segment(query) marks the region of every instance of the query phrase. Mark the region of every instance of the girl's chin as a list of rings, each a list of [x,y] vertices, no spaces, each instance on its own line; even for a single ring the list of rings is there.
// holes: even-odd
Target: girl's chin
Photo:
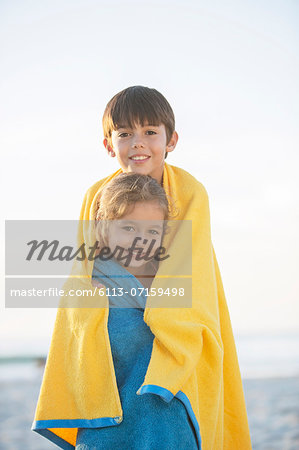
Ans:
[[[131,267],[142,268],[140,267],[146,266],[147,263],[153,259],[154,255],[153,254],[149,260],[147,257],[147,260],[142,259],[140,260],[136,260],[133,256],[132,258],[128,258],[129,260],[129,264],[125,267]],[[123,256],[120,260],[116,258],[114,258],[118,263],[124,266],[127,263],[126,258],[123,258]]]
[[[129,265],[125,265],[125,261],[118,261],[118,263],[124,267],[127,271],[134,275],[146,275],[147,273],[147,261],[145,264],[144,261],[131,261]]]
[[[143,269],[141,268],[146,266],[147,265],[143,262],[144,263],[138,262],[130,262],[130,264],[129,265],[125,265],[125,263],[126,262],[122,261],[119,263],[124,266],[127,269]]]

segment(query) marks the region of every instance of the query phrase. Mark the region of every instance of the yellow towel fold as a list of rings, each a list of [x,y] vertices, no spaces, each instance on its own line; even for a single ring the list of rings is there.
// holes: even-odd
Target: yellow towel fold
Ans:
[[[251,444],[244,395],[232,329],[219,269],[211,239],[209,203],[208,196],[204,186],[188,173],[177,167],[165,164],[163,176],[163,187],[175,203],[178,213],[176,220],[192,221],[192,255],[181,250],[180,264],[184,265],[184,258],[192,258],[192,308],[145,307],[144,319],[155,336],[151,358],[141,388],[152,386],[164,387],[168,402],[175,395],[189,402],[189,414],[194,427],[198,426],[203,450],[250,450]],[[107,296],[96,295],[88,301],[103,307],[76,308],[60,307],[57,311],[57,315],[32,429],[50,439],[62,448],[75,448],[77,431],[80,427],[117,426],[124,414],[118,392],[109,340],[107,325],[109,311]],[[77,243],[90,242],[88,221],[94,220],[97,203],[101,190],[110,180],[122,172],[119,170],[110,176],[98,182],[87,191],[81,211]],[[91,280],[93,261],[74,262],[73,275],[80,274],[80,278],[70,277],[63,289],[92,289]],[[161,286],[160,268],[151,287]],[[178,252],[178,242],[174,239],[169,246],[174,252]],[[82,298],[71,298],[82,305]]]

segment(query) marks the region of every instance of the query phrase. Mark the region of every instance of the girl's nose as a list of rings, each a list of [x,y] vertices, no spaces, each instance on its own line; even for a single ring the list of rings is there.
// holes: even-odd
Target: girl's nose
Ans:
[[[133,237],[132,235],[132,242],[136,240],[137,244],[137,246],[141,246],[143,242],[144,238],[145,239],[142,232],[138,231],[136,231],[134,235]]]
[[[137,238],[139,238],[135,241],[136,243],[136,247],[142,247],[145,252],[151,244],[152,240],[153,240],[156,242],[155,236],[150,236],[145,232],[136,232],[136,233],[132,242]]]

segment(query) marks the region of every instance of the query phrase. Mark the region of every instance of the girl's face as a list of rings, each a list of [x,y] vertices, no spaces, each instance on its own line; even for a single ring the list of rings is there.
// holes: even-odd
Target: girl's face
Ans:
[[[122,260],[118,260],[119,263],[124,265],[126,260],[123,257],[131,256],[128,268],[136,269],[140,268],[146,264],[149,260],[148,258],[153,258],[156,251],[161,245],[163,235],[164,213],[157,201],[148,201],[135,203],[132,210],[120,219],[111,221],[109,225],[108,238],[108,246],[112,253],[118,248],[124,249],[122,254]],[[134,250],[128,250],[133,246]]]

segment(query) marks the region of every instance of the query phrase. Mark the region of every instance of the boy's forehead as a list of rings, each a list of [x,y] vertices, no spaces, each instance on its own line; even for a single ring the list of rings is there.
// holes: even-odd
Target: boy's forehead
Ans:
[[[131,124],[133,125],[132,128],[152,126],[158,126],[162,125],[162,123],[156,124],[158,123],[153,123],[149,121],[144,121],[143,124],[138,121]],[[131,125],[128,123],[130,122],[126,123],[122,122],[124,123],[116,124],[115,125],[115,129],[117,130],[125,128],[131,128]]]

